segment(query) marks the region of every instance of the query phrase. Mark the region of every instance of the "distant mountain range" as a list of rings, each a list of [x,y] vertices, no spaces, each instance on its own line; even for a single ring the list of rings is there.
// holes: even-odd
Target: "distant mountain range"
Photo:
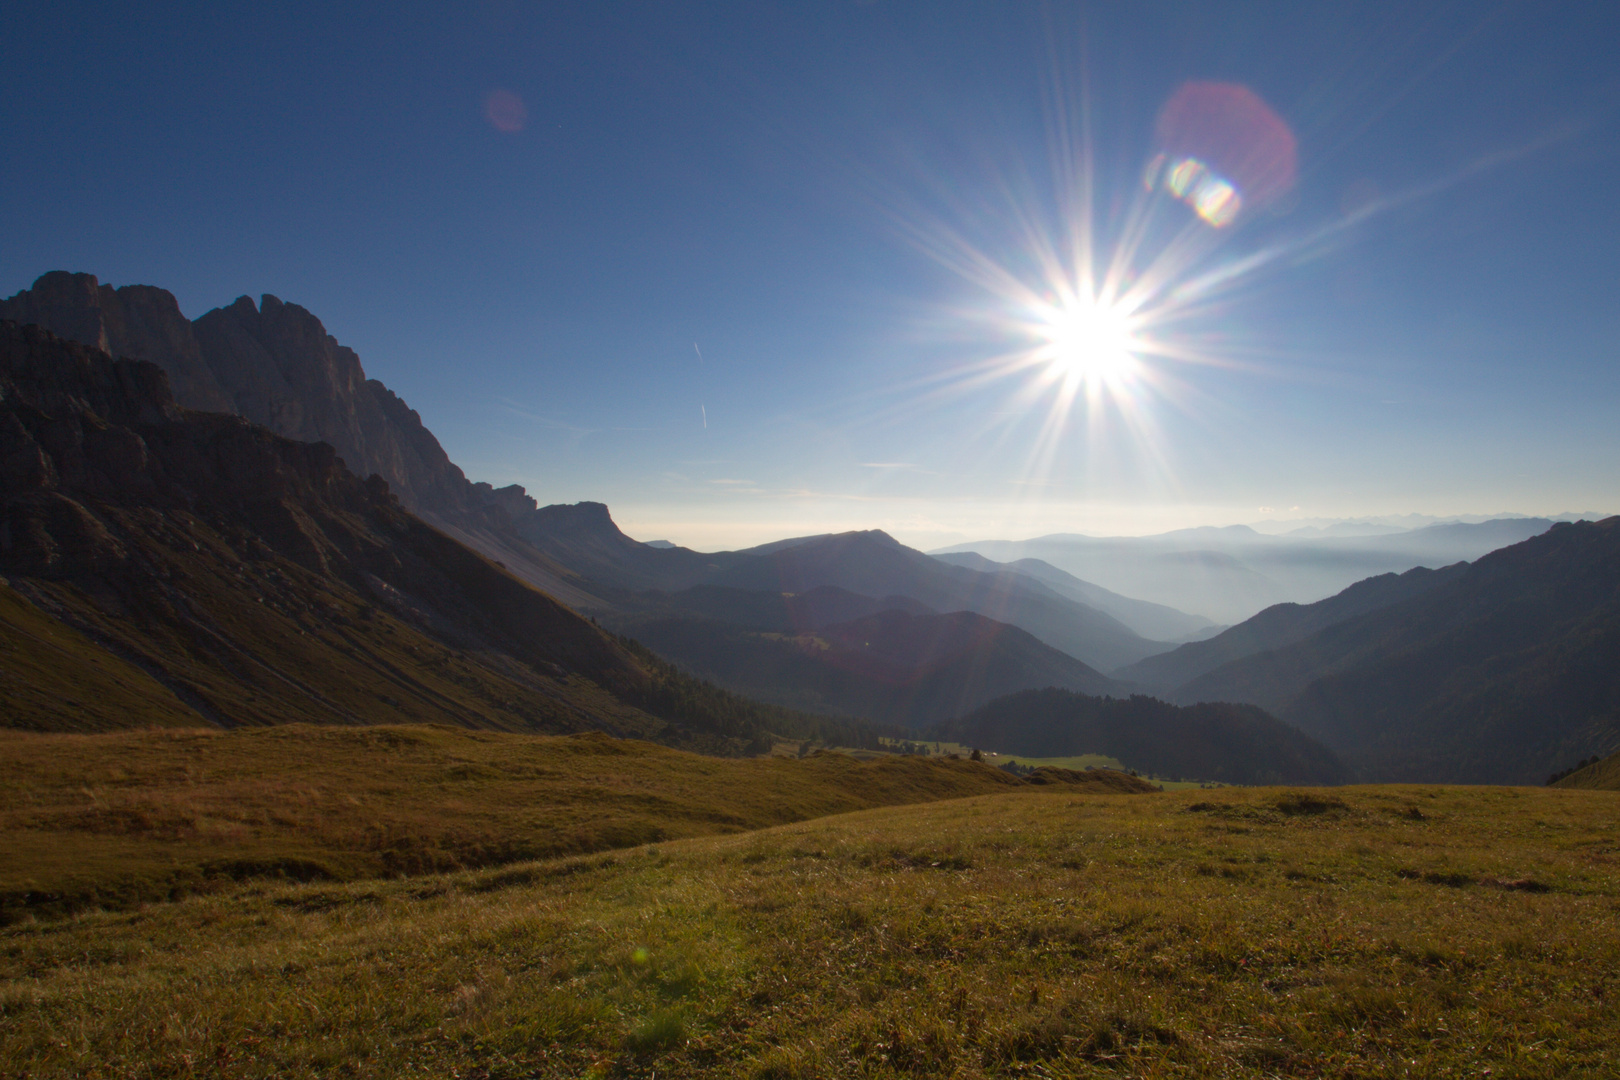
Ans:
[[[1177,642],[1202,639],[1220,631],[1220,626],[1201,616],[1192,615],[1168,606],[1126,597],[1076,577],[1040,559],[1027,558],[1008,563],[999,563],[973,552],[937,554],[933,556],[941,561],[989,573],[1019,573],[1038,581],[1059,594],[1112,616],[1142,637],[1156,641]]]
[[[1219,623],[1236,623],[1275,603],[1312,601],[1335,594],[1356,581],[1386,573],[1400,573],[1417,566],[1435,568],[1472,559],[1546,531],[1554,522],[1543,518],[1503,518],[1477,523],[1448,523],[1407,530],[1347,535],[1330,529],[1323,535],[1267,535],[1243,525],[1179,530],[1153,536],[1102,538],[1058,533],[1024,541],[986,541],[952,546],[934,554],[943,555],[970,551],[1005,563],[1033,557],[1114,592],[1191,611]]]
[[[669,604],[668,597],[701,585],[729,589],[734,599],[743,593],[800,594],[830,586],[865,598],[904,596],[937,613],[971,611],[1024,630],[1044,643],[1100,670],[1117,667],[1174,647],[1172,642],[1147,640],[1111,614],[1066,596],[1029,573],[1003,568],[987,571],[941,561],[902,545],[880,530],[796,538],[735,552],[701,553],[679,547],[654,548],[623,535],[601,503],[545,507],[525,520],[521,535],[550,561],[573,569],[590,582],[599,599],[582,601],[581,608],[622,627],[631,614]],[[745,625],[748,617],[713,608],[708,616]]]

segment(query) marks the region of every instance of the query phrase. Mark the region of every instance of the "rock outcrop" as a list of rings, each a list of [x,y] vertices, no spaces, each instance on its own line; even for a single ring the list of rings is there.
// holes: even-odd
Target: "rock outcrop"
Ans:
[[[94,275],[57,271],[41,275],[31,288],[0,302],[0,319],[42,326],[59,336],[115,356],[152,362],[166,370],[175,399],[184,407],[215,412],[238,412],[232,395],[223,390],[202,354],[190,322],[183,316],[173,295],[158,287],[135,285],[118,288],[99,284]]]
[[[330,443],[349,467],[361,475],[380,474],[409,509],[462,523],[472,509],[469,482],[413,411],[379,381],[367,379],[358,355],[328,334],[319,319],[302,307],[265,294],[257,306],[245,295],[227,307],[211,310],[192,323],[197,342],[212,374],[232,398],[232,411],[289,438]]]
[[[358,355],[331,336],[313,313],[267,294],[256,304],[247,296],[189,322],[170,292],[150,286],[113,287],[100,284],[92,274],[57,272],[40,276],[32,288],[0,302],[0,318],[38,325],[58,335],[116,356],[153,362],[167,373],[176,403],[189,409],[236,414],[287,438],[329,444],[357,475],[380,475],[407,508],[438,524],[475,533],[511,534],[509,515],[534,509],[521,488],[495,489],[468,481],[412,408],[379,381],[367,378]]]

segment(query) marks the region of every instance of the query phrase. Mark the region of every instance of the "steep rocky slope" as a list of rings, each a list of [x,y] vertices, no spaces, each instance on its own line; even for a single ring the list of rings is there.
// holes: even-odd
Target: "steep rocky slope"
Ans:
[[[38,671],[102,670],[101,686],[129,686],[127,694],[90,701],[8,685],[6,725],[44,729],[91,729],[139,723],[435,722],[539,731],[606,730],[710,749],[738,749],[772,729],[812,728],[818,721],[754,705],[687,677],[597,627],[405,511],[379,476],[362,481],[342,466],[330,445],[287,440],[236,416],[188,411],[174,403],[163,371],[149,362],[120,360],[34,327],[0,321],[0,570],[9,580],[0,596],[0,642]],[[26,681],[26,666],[11,664],[5,678]]]

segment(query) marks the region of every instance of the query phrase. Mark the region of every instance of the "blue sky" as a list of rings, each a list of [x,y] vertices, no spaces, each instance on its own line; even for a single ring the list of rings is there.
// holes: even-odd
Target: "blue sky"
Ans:
[[[522,483],[543,501],[605,500],[631,535],[726,548],[801,532],[880,526],[917,545],[1056,531],[1124,533],[1292,516],[1620,509],[1620,197],[1620,7],[1604,4],[1278,4],[744,3],[378,5],[368,11],[334,5],[52,5],[11,4],[0,72],[8,122],[0,170],[0,290],[8,295],[52,268],[171,288],[188,316],[263,291],[306,306],[414,407],[473,479]],[[941,258],[965,251],[1041,291],[1036,249],[1070,235],[1089,179],[1096,263],[1106,266],[1129,222],[1151,218],[1155,242],[1193,244],[1168,286],[1258,263],[1171,329],[1148,325],[1143,339],[1177,341],[1176,358],[1142,351],[1124,378],[1076,384],[1024,356],[1048,346],[1024,307]],[[1163,105],[1189,80],[1243,85],[1264,100],[1298,140],[1294,188],[1218,231],[1141,181]]]

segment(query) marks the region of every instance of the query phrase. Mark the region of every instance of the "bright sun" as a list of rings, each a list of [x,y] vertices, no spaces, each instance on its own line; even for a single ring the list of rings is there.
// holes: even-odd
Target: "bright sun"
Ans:
[[[1136,368],[1138,347],[1131,319],[1120,311],[1105,304],[1093,302],[1052,309],[1042,320],[1038,330],[1048,343],[1040,350],[1051,372],[1069,381],[1097,384],[1116,384]]]

